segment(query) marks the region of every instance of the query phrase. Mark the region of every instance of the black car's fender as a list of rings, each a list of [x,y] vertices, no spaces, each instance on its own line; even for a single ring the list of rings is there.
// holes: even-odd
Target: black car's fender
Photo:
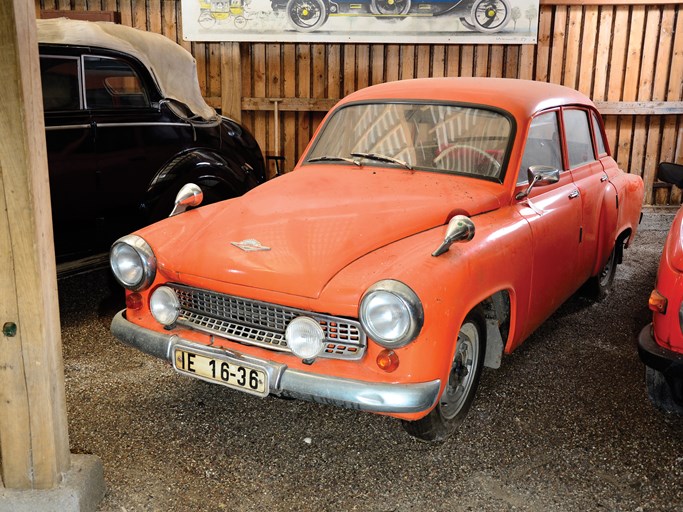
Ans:
[[[181,187],[187,183],[194,183],[200,186],[204,194],[204,200],[202,204],[208,204],[241,195],[262,181],[256,176],[253,167],[246,162],[230,159],[211,150],[202,148],[189,150],[176,155],[163,166],[155,175],[150,182],[141,209],[145,211],[149,222],[155,222],[168,216],[173,208],[175,197]]]

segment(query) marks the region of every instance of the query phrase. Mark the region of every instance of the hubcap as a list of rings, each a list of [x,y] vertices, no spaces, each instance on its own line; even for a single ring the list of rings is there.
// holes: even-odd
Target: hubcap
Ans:
[[[440,400],[440,409],[443,416],[447,419],[451,419],[457,415],[464,405],[469,395],[474,382],[475,374],[480,355],[479,350],[479,332],[473,323],[469,322],[463,325],[458,335],[456,350],[448,382]]]

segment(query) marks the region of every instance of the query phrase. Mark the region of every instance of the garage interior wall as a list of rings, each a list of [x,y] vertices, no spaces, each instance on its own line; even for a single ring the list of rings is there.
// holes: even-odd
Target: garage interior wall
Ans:
[[[381,82],[418,77],[469,76],[522,78],[553,82],[575,88],[592,98],[603,113],[611,151],[622,169],[644,177],[647,205],[680,205],[681,189],[656,181],[656,166],[659,161],[683,162],[683,6],[670,0],[649,3],[611,1],[541,0],[538,45],[450,45],[223,43],[192,43],[182,40],[180,0],[36,0],[36,9],[74,12],[112,11],[123,24],[165,35],[188,49],[196,58],[201,89],[208,103],[242,122],[254,134],[266,155],[284,157],[281,170],[288,171],[294,166],[326,111],[341,97],[360,88]],[[275,174],[275,161],[269,160],[269,174]],[[516,23],[529,23],[524,17]]]

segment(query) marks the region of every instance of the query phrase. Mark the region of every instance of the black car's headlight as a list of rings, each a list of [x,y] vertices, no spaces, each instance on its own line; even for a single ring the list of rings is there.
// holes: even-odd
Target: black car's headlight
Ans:
[[[116,241],[112,246],[110,253],[110,264],[115,277],[122,286],[132,291],[140,291],[149,287],[154,280],[156,273],[156,258],[149,244],[143,239],[136,235],[127,235]]]
[[[359,315],[361,323],[367,334],[380,345],[389,348],[396,348],[404,346],[414,340],[418,335],[423,325],[424,315],[421,301],[415,292],[404,283],[394,280],[384,280],[376,283],[368,289],[361,300]]]

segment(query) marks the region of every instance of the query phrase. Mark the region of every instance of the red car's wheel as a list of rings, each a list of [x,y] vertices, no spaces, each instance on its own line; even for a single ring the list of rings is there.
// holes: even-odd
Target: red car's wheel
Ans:
[[[442,441],[452,434],[465,418],[474,399],[478,385],[484,361],[486,344],[485,335],[485,322],[482,314],[478,311],[472,311],[466,318],[459,330],[455,353],[446,386],[435,408],[424,417],[416,421],[403,421],[404,428],[410,435],[425,441]]]

